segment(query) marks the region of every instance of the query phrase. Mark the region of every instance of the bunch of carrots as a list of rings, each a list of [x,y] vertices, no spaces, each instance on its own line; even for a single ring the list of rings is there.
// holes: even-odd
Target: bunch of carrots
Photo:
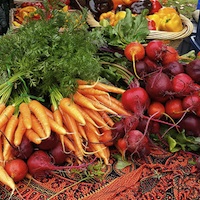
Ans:
[[[5,175],[5,176],[0,177],[0,181],[6,184],[9,178],[3,166],[8,161],[15,158],[12,154],[12,144],[17,147],[19,146],[24,135],[32,142],[36,144],[40,144],[45,139],[49,137],[52,132],[56,133],[64,148],[66,148],[73,152],[79,163],[84,160],[84,156],[91,154],[103,160],[107,166],[109,162],[110,153],[108,145],[101,142],[101,138],[106,131],[111,133],[112,127],[114,124],[112,117],[120,117],[130,115],[123,107],[120,101],[109,94],[111,93],[120,94],[124,93],[124,89],[98,82],[89,83],[82,80],[77,80],[78,84],[78,90],[70,97],[63,97],[56,87],[51,87],[50,92],[51,107],[48,108],[42,104],[39,100],[31,99],[27,102],[22,102],[17,106],[13,104],[6,105],[4,102],[0,104],[0,163],[1,168],[0,169]]]

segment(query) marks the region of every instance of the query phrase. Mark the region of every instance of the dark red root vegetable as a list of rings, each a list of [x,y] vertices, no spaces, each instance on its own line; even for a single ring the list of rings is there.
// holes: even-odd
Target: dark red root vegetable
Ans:
[[[19,158],[23,160],[24,160],[28,159],[33,152],[33,143],[31,142],[30,141],[26,136],[23,136],[21,143],[18,147],[12,148],[12,152],[14,156],[14,157]]]
[[[56,146],[52,149],[49,151],[51,152],[49,152],[53,159],[53,163],[56,165],[63,165],[65,162],[68,155],[62,150],[64,150],[61,142],[58,142]]]
[[[178,51],[173,47],[171,46],[167,46],[167,48],[163,55],[162,60],[162,65],[166,65],[172,62],[177,61],[178,61],[179,57]]]
[[[185,73],[181,73],[174,76],[174,78],[172,80],[172,86],[173,90],[176,94],[178,96],[185,96],[189,95],[193,90],[194,92],[194,82],[190,76]]]
[[[172,90],[172,86],[170,78],[165,73],[161,72],[156,72],[158,73],[154,73],[146,78],[146,84],[145,88],[150,97],[154,100],[158,101],[162,103],[167,101],[170,97]]]
[[[124,127],[125,133],[126,133],[132,130],[136,129],[139,123],[139,116],[135,115],[137,114],[133,114],[130,116],[126,116],[123,120]]]
[[[47,138],[43,140],[42,141],[39,145],[37,145],[38,148],[42,150],[49,150],[54,148],[57,144],[58,140],[56,134],[53,132],[52,131],[50,137]]]
[[[200,83],[200,59],[197,59],[192,61],[188,64],[187,64],[185,69],[187,74],[197,83]]]
[[[188,135],[198,137],[200,137],[200,125],[199,127],[200,121],[200,117],[199,117],[193,113],[188,113],[190,114],[186,114],[184,118],[183,118],[179,124],[179,125],[182,130],[184,129],[187,136]]]
[[[147,45],[145,49],[146,51],[146,55],[152,60],[157,62],[161,62],[163,60],[163,56],[165,53],[167,49],[167,46],[163,41],[159,40],[154,40],[150,41]]]
[[[183,109],[187,110],[186,109],[193,112],[196,112],[200,106],[200,96],[196,94],[191,94],[191,95],[184,97],[182,101]]]
[[[128,151],[132,154],[136,154],[141,157],[148,155],[150,152],[150,143],[147,137],[141,131],[137,130],[133,130],[127,133],[126,133],[125,137],[127,144],[127,151]]]
[[[127,149],[127,143],[125,138],[119,138],[115,145],[117,149],[118,149],[122,156],[122,158],[125,158],[125,156]]]
[[[134,87],[136,88],[131,88],[125,91],[122,95],[122,96],[121,100],[124,107],[126,109],[135,113],[136,114],[141,115],[146,110],[149,105],[150,101],[149,97],[146,91],[141,87]]]
[[[136,71],[140,78],[141,76],[141,78],[144,77],[147,73],[147,71],[148,67],[146,63],[142,60],[141,60],[139,61],[138,61],[135,63]]]
[[[174,62],[171,62],[167,64],[163,67],[163,72],[167,74],[171,77],[181,73],[184,73],[184,68],[183,64],[177,61],[172,61]]]
[[[115,122],[115,123],[112,128],[112,134],[113,142],[117,142],[119,138],[123,138],[125,134],[124,125],[123,119],[122,119],[119,121]]]
[[[156,63],[156,62],[151,60],[149,57],[145,56],[146,57],[142,60],[146,63],[147,67],[147,71],[146,72],[148,73],[156,71],[159,67],[158,63]]]
[[[79,168],[80,169],[81,167],[81,169],[88,166],[88,162],[87,165],[85,164],[77,166],[58,166],[54,165],[51,161],[51,157],[44,151],[42,150],[38,150],[33,153],[32,154],[27,161],[28,169],[29,173],[34,177],[43,176],[49,173],[53,170],[59,170]]]

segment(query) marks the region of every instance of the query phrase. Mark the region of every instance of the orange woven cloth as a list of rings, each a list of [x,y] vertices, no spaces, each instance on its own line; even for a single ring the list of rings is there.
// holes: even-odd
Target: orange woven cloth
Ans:
[[[151,154],[144,159],[136,158],[133,159],[133,164],[122,170],[118,170],[116,167],[116,162],[114,158],[111,158],[112,165],[108,166],[104,169],[105,175],[103,181],[97,181],[83,182],[76,184],[80,177],[73,177],[67,171],[63,172],[57,172],[52,174],[48,177],[43,178],[36,181],[25,179],[17,184],[18,189],[14,192],[13,200],[23,199],[42,200],[48,199],[59,200],[77,200],[75,199],[84,200],[129,200],[133,199],[148,200],[156,199],[169,200],[188,200],[190,199],[195,200],[200,199],[200,174],[196,168],[191,162],[195,160],[195,156],[190,153],[181,151],[173,154],[171,153],[156,149],[152,149]],[[10,189],[4,185],[0,185],[0,199],[8,199],[10,196]]]

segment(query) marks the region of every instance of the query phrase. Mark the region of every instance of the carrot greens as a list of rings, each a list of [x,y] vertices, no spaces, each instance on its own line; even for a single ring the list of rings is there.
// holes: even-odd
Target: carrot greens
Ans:
[[[97,80],[100,73],[101,67],[99,59],[96,55],[98,48],[98,42],[99,35],[92,34],[88,30],[88,26],[85,22],[86,14],[86,10],[81,12],[62,12],[58,10],[53,10],[51,14],[53,17],[46,19],[46,15],[40,20],[31,21],[17,30],[10,30],[4,37],[3,35],[0,41],[0,63],[1,67],[0,74],[4,74],[4,79],[8,80],[17,73],[21,73],[24,75],[21,77],[27,84],[31,91],[41,96],[48,95],[49,87],[54,83],[59,89],[64,96],[69,96],[70,94],[75,92],[77,85],[76,80],[77,78],[87,80]],[[21,84],[20,79],[15,81]]]

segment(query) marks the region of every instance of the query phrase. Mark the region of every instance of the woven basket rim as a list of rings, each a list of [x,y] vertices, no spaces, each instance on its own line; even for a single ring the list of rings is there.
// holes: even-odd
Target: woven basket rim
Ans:
[[[188,18],[181,14],[180,15],[180,16],[182,20],[184,28],[179,32],[174,32],[160,31],[150,30],[150,34],[148,35],[146,39],[154,39],[169,40],[173,40],[182,39],[188,37],[192,33],[194,28],[193,24]],[[87,21],[89,25],[90,26],[94,28],[96,27],[100,27],[101,26],[100,23],[96,20],[95,19],[91,12],[89,10]]]

